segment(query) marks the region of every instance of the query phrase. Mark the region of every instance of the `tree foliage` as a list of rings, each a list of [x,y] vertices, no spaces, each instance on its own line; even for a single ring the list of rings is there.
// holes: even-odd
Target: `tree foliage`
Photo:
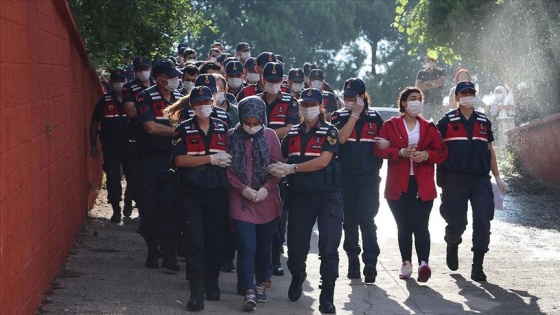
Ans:
[[[124,1],[106,0],[68,0],[71,9],[88,52],[94,64],[109,67],[122,65],[125,55],[130,54],[148,56],[152,58],[169,55],[174,42],[184,35],[186,31],[196,35],[204,27],[211,27],[210,21],[203,19],[202,14],[193,10],[188,0],[128,0]]]

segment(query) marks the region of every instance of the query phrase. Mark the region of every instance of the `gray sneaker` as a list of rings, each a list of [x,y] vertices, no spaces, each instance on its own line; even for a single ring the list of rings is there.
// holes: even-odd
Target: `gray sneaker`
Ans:
[[[256,297],[254,291],[255,290],[246,290],[245,292],[245,296],[243,304],[243,310],[248,311],[254,311],[256,308],[257,303],[256,301]]]
[[[258,302],[267,302],[268,300],[268,298],[266,294],[266,284],[264,283],[258,283],[255,285],[256,297]]]

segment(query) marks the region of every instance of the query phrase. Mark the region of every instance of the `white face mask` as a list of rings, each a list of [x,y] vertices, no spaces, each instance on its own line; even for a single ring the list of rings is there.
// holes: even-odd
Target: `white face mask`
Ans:
[[[164,85],[165,88],[169,91],[173,91],[177,89],[179,85],[180,81],[179,82],[179,77],[172,77],[174,78],[167,79],[167,85]]]
[[[247,73],[246,78],[247,82],[254,84],[258,82],[260,78],[260,75],[257,73]]]
[[[242,79],[240,78],[228,78],[227,80],[228,86],[232,87],[233,88],[239,88],[242,84]]]
[[[500,93],[496,93],[494,96],[495,103],[496,102],[502,102],[504,99],[504,94]]]
[[[138,79],[139,80],[143,82],[148,81],[150,77],[150,71],[139,71],[141,72],[136,72],[136,76]]]
[[[300,107],[299,109],[301,116],[305,119],[303,120],[311,121],[315,119],[320,113],[320,106],[313,106],[315,107],[310,107],[308,108],[304,107]]]
[[[183,85],[186,92],[189,93],[194,89],[195,85],[195,83],[190,81],[183,81]]]
[[[268,94],[275,95],[279,92],[281,87],[281,83],[274,83],[266,82],[265,80],[265,90]]]
[[[251,135],[255,134],[262,129],[262,125],[251,127],[247,125],[243,124],[243,128],[245,132]]]
[[[216,95],[216,105],[221,105],[226,99],[225,92],[221,91],[223,92],[218,92]]]
[[[345,107],[348,111],[352,111],[353,106],[357,103],[356,102],[344,101],[344,105]]]
[[[310,84],[312,88],[320,89],[321,90],[323,85],[323,81],[319,80],[312,80]]]
[[[121,83],[113,83],[112,86],[115,92],[121,92],[125,83],[123,82]]]
[[[210,56],[209,61],[214,62],[218,61],[217,60],[217,57],[211,57]]]
[[[242,52],[241,54],[241,58],[244,59],[244,60],[249,58],[250,56],[250,52]]]
[[[301,91],[303,87],[303,83],[292,83],[291,88],[292,92],[297,93],[301,92]]]
[[[423,103],[419,101],[413,100],[415,101],[407,101],[407,106],[406,110],[408,114],[414,117],[418,116],[421,112],[423,107]]]
[[[475,106],[476,102],[477,101],[476,96],[469,96],[465,97],[459,98],[459,104],[467,108],[471,108]]]
[[[427,68],[431,69],[435,67],[436,66],[436,62],[427,62],[425,63]]]
[[[211,105],[197,105],[199,106],[194,106],[193,109],[197,117],[198,116],[200,118],[205,119],[209,117],[212,112],[213,106]]]

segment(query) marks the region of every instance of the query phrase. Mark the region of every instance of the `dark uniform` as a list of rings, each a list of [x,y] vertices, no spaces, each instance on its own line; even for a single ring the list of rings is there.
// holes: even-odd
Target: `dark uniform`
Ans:
[[[222,121],[226,124],[228,129],[233,127],[232,122],[230,116],[226,111],[222,109],[217,107],[213,107],[212,112],[210,116],[211,117],[218,119]],[[183,122],[196,116],[195,115],[193,108],[189,106],[184,108],[180,111],[179,122]]]
[[[383,124],[383,119],[376,111],[368,109],[366,104],[366,109],[362,111],[351,134],[345,143],[340,145],[338,158],[342,169],[342,184],[344,199],[344,231],[345,235],[344,248],[348,256],[349,264],[348,278],[360,278],[359,255],[361,251],[359,240],[359,229],[362,234],[363,250],[362,259],[370,274],[366,276],[366,282],[374,282],[376,275],[375,268],[380,251],[377,241],[375,219],[379,209],[379,170],[382,165],[382,160],[374,155],[375,138]],[[352,113],[344,108],[333,112],[331,119],[332,124],[339,130],[345,126]]]
[[[140,209],[141,223],[139,229],[140,233],[144,238],[148,247],[148,258],[153,260],[153,255],[157,255],[157,245],[159,239],[167,254],[174,253],[178,232],[176,224],[176,216],[173,205],[173,187],[169,172],[172,153],[172,137],[164,137],[148,134],[142,127],[138,133],[139,156],[139,195],[141,199]],[[163,116],[164,109],[183,96],[176,90],[171,92],[169,101],[163,98],[156,86],[152,86],[139,94],[136,103],[139,124],[150,121],[171,127],[168,117]],[[157,266],[151,265],[151,269]]]
[[[137,192],[138,180],[137,175],[139,171],[139,162],[138,153],[137,136],[140,131],[138,130],[143,127],[138,124],[138,118],[129,118],[128,135],[128,156],[130,161],[131,177],[129,182],[127,177],[127,185],[131,185],[132,197],[138,204]],[[143,91],[149,87],[144,86],[136,77],[135,79],[127,83],[123,86],[122,95],[123,104],[130,102],[135,103],[138,95]],[[123,212],[125,216],[129,216],[132,209],[127,207],[126,202],[125,203],[125,208]],[[150,86],[156,85],[154,79],[150,78]]]
[[[118,100],[114,92],[105,95],[99,99],[95,107],[92,117],[92,121],[101,122],[100,138],[103,151],[103,169],[106,174],[106,184],[108,195],[108,202],[115,208],[120,208],[119,204],[122,196],[121,177],[121,165],[127,181],[125,196],[125,204],[130,204],[132,201],[132,182],[129,157],[127,153],[128,127],[129,120],[124,111],[123,103]],[[120,222],[120,209],[118,216]]]
[[[225,168],[208,164],[195,167],[177,167],[181,190],[179,198],[184,234],[187,247],[186,263],[187,277],[191,283],[191,297],[196,290],[201,295],[201,284],[205,287],[206,299],[215,300],[219,299],[218,277],[220,272],[226,232],[229,206],[227,192],[228,182]],[[174,141],[174,157],[183,155],[200,156],[208,155],[227,151],[227,135],[228,127],[223,121],[210,117],[210,127],[206,135],[198,125],[196,117],[183,122],[177,126]]]
[[[442,117],[437,126],[448,148],[449,155],[444,164],[438,166],[438,183],[442,188],[440,213],[447,223],[445,234],[445,240],[449,249],[455,250],[455,257],[457,247],[462,241],[462,235],[467,225],[467,204],[469,200],[473,211],[473,243],[472,250],[475,255],[475,264],[477,255],[483,257],[488,250],[490,239],[490,222],[494,216],[494,205],[492,188],[490,180],[491,158],[488,144],[494,140],[491,123],[484,114],[474,111],[468,121],[458,109],[449,112]]]
[[[314,224],[317,222],[319,231],[319,256],[321,260],[320,271],[322,283],[321,304],[328,302],[332,303],[335,282],[338,277],[338,266],[339,262],[338,249],[342,234],[343,215],[341,185],[341,172],[339,164],[335,157],[338,151],[338,133],[335,127],[325,122],[318,120],[316,125],[306,133],[304,123],[293,126],[281,143],[282,152],[288,164],[302,163],[319,157],[323,151],[328,151],[334,154],[333,158],[325,168],[312,172],[295,173],[288,176],[289,209],[287,241],[288,247],[288,260],[287,264],[293,278],[291,288],[303,282],[306,276],[306,261],[310,246],[310,239]],[[290,300],[298,300],[299,296],[291,296],[294,292],[289,293]]]

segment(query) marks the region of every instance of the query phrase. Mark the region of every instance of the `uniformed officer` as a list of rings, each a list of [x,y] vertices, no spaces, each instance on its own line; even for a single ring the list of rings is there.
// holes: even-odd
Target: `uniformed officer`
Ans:
[[[505,193],[506,185],[500,177],[495,154],[492,144],[494,140],[491,123],[485,115],[472,109],[476,103],[476,92],[475,85],[468,81],[462,81],[457,84],[455,92],[455,99],[459,105],[458,109],[453,110],[444,115],[438,122],[437,126],[448,148],[449,155],[446,161],[438,167],[438,183],[442,188],[440,213],[447,223],[445,231],[445,240],[447,244],[447,266],[454,271],[458,269],[458,246],[463,241],[461,237],[467,226],[467,204],[469,200],[473,211],[473,259],[471,279],[475,281],[486,281],[486,276],[483,270],[483,261],[490,242],[490,223],[494,215],[494,202],[489,173],[491,170],[500,189]]]
[[[288,77],[288,85],[290,86],[290,90],[296,99],[300,99],[300,92],[302,91],[304,84],[304,74],[302,69],[298,68],[293,68],[289,70]]]
[[[199,75],[199,71],[197,67],[193,64],[188,64],[182,69],[183,75],[182,80],[183,84],[183,88],[180,92],[184,95],[188,95],[193,88],[194,88],[195,84],[196,77]]]
[[[236,96],[239,101],[245,97],[255,95],[264,92],[265,88],[265,84],[263,80],[259,79],[255,84],[249,85],[243,88]],[[264,68],[267,63],[272,62],[277,62],[275,55],[271,52],[261,52],[256,59],[255,71],[260,75],[258,76],[262,78]]]
[[[210,74],[217,73],[217,74],[221,73],[221,66],[219,62],[205,61],[199,68],[199,74]]]
[[[309,88],[309,75],[311,71],[312,70],[318,68],[313,63],[309,62],[305,62],[302,68],[304,72],[304,88]]]
[[[226,66],[226,75],[225,77],[227,80],[228,93],[235,95],[243,88],[243,73],[244,71],[242,63],[238,61],[231,61]]]
[[[339,131],[339,153],[338,157],[342,171],[342,183],[344,199],[344,249],[347,254],[349,263],[347,275],[349,279],[360,279],[360,265],[359,256],[362,251],[359,242],[359,231],[361,231],[363,247],[362,260],[365,265],[363,271],[365,283],[374,283],[377,275],[376,266],[380,250],[377,242],[375,218],[379,209],[379,170],[382,164],[382,160],[374,155],[375,138],[383,124],[383,120],[377,112],[369,109],[369,100],[364,82],[358,78],[350,78],[344,82],[344,98],[345,108],[335,111],[332,115],[332,123]]]
[[[223,76],[218,74],[213,74],[216,80],[216,84],[217,92],[215,98],[215,108],[225,110],[229,116],[230,120],[229,126],[231,127],[235,126],[239,121],[237,106],[237,101],[233,95],[229,91],[226,80]]]
[[[233,56],[229,53],[226,53],[222,52],[222,53],[217,59],[217,63],[220,67],[220,69],[219,73],[223,75],[225,74],[225,60],[230,57],[232,57]],[[205,72],[200,72],[203,73]]]
[[[251,48],[249,44],[246,42],[241,42],[237,44],[235,57],[243,64],[244,64],[247,59],[251,57],[251,51],[250,53]]]
[[[155,84],[154,80],[151,76],[151,62],[149,58],[141,56],[136,56],[133,60],[133,65],[136,78],[123,86],[122,94],[123,100],[124,110],[129,119],[128,140],[128,152],[130,163],[130,167],[131,171],[129,173],[130,181],[127,180],[127,185],[130,185],[132,192],[132,196],[138,205],[140,199],[137,192],[139,167],[137,136],[141,127],[138,123],[135,102],[138,95],[146,89]],[[132,204],[126,201],[123,210],[123,215],[128,218],[132,212]]]
[[[212,93],[207,86],[198,86],[190,93],[190,100],[195,116],[183,122],[176,127],[173,143],[174,147],[173,156],[180,180],[181,191],[179,201],[187,247],[186,263],[187,277],[191,293],[187,306],[188,311],[197,311],[204,308],[204,292],[207,300],[216,301],[220,299],[220,291],[218,283],[228,212],[228,197],[227,193],[228,181],[225,168],[231,164],[231,157],[227,152],[227,135],[228,127],[223,121],[210,117],[213,108]]]
[[[325,122],[321,112],[322,94],[319,89],[304,89],[302,93],[299,110],[303,120],[301,124],[293,126],[281,143],[282,152],[288,163],[271,164],[269,171],[274,176],[288,175],[289,206],[290,212],[288,218],[288,267],[292,275],[288,296],[291,301],[297,301],[302,293],[302,285],[306,277],[306,260],[310,247],[310,240],[314,224],[318,222],[319,236],[319,256],[321,260],[320,270],[322,285],[319,310],[324,313],[335,313],[336,309],[333,303],[335,282],[338,277],[338,247],[341,239],[343,218],[341,183],[341,171],[336,157],[338,150],[338,132],[335,127]]]
[[[283,78],[283,68],[280,63],[270,62],[265,65],[263,71],[263,78],[265,91],[256,96],[262,98],[266,105],[267,111],[267,126],[275,131],[279,139],[283,139],[291,127],[299,122],[298,107],[297,102],[292,94],[281,91],[281,86]],[[286,202],[286,198],[285,194],[286,188],[286,181],[282,180],[279,184],[281,198],[284,203],[282,216],[279,225],[278,231],[273,239],[272,254],[272,274],[279,276],[284,275],[284,271],[281,267],[280,259],[285,232],[285,223],[287,219]]]
[[[251,57],[246,60],[244,64],[245,80],[244,87],[252,84],[256,84],[260,79],[260,75],[256,71],[256,58],[252,57]],[[237,98],[239,102],[239,100],[241,99]]]
[[[163,115],[164,109],[172,103],[179,99],[181,95],[177,90],[182,74],[170,59],[160,59],[155,62],[151,69],[157,84],[145,90],[138,95],[136,102],[139,122],[142,126],[138,138],[140,161],[140,177],[139,194],[142,198],[140,205],[141,222],[139,229],[140,233],[145,239],[148,249],[145,268],[158,268],[158,241],[166,253],[162,263],[162,267],[176,271],[180,270],[175,257],[177,233],[176,219],[172,204],[173,200],[173,193],[172,182],[168,172],[170,164],[172,149],[171,141],[174,134],[174,129],[169,122],[169,118]]]
[[[217,59],[221,53],[221,51],[217,48],[211,48],[208,53],[208,61],[216,62],[217,60]]]
[[[324,72],[320,69],[312,69],[309,73],[308,86],[319,89],[323,91],[323,109],[325,112],[327,121],[330,121],[330,115],[336,110],[341,108],[341,104],[340,100],[336,96],[332,87],[328,83],[324,81]]]
[[[127,185],[125,193],[125,204],[132,209],[132,188],[129,167],[130,163],[127,152],[128,128],[128,118],[124,110],[122,100],[123,102],[122,90],[126,80],[126,71],[122,68],[116,68],[110,71],[110,82],[113,88],[111,93],[106,94],[98,100],[91,119],[90,132],[91,157],[98,158],[99,154],[97,146],[97,136],[99,132],[103,151],[103,169],[106,175],[106,184],[108,195],[108,203],[112,205],[113,211],[111,218],[111,222],[121,222],[121,211],[120,204],[122,192],[121,181],[121,165],[125,174],[127,181]],[[101,130],[98,132],[99,125],[101,125]]]
[[[178,57],[179,65],[182,67],[184,67],[188,61],[196,61],[197,57],[196,56],[196,52],[194,49],[187,47],[183,47]]]

